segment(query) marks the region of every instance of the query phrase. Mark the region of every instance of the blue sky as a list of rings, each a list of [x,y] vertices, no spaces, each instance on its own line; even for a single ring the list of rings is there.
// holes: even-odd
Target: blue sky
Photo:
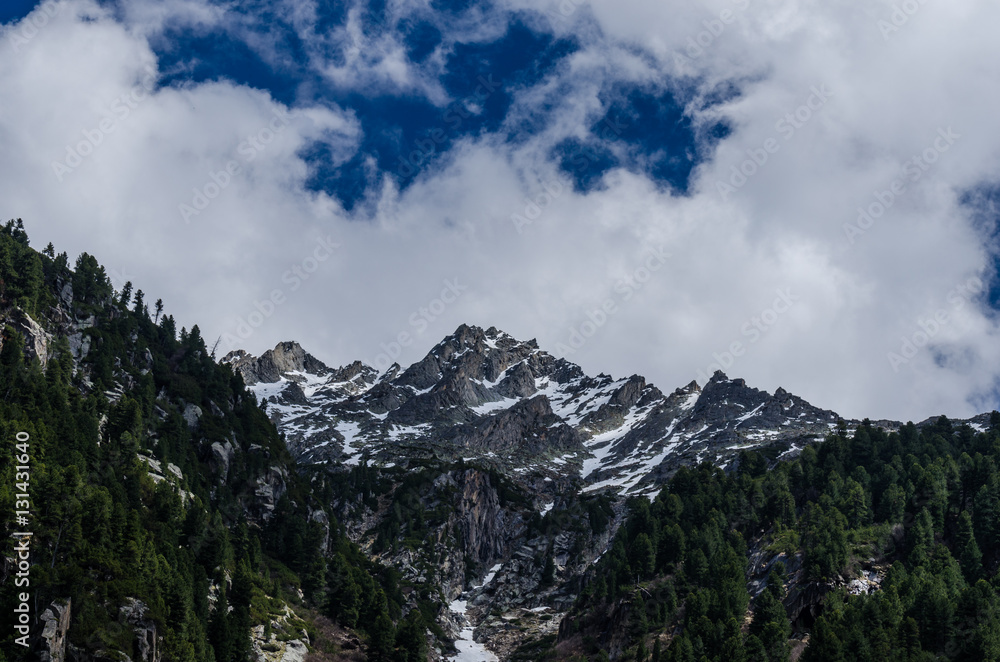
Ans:
[[[511,117],[515,94],[558,79],[569,58],[580,51],[579,37],[554,35],[544,12],[486,10],[503,23],[495,29],[449,37],[449,26],[484,14],[483,5],[472,3],[432,3],[430,8],[390,12],[382,2],[355,5],[361,29],[373,37],[384,37],[400,48],[411,65],[434,84],[440,94],[433,96],[411,88],[370,89],[370,80],[329,81],[317,69],[328,61],[343,64],[342,44],[311,44],[303,29],[284,17],[294,2],[239,4],[221,30],[218,25],[192,30],[188,24],[167,24],[149,38],[162,70],[168,72],[159,84],[179,87],[220,79],[266,91],[276,100],[289,106],[329,104],[355,114],[363,134],[359,148],[350,161],[337,162],[322,142],[307,146],[301,153],[310,168],[308,188],[335,196],[349,209],[373,196],[385,176],[394,177],[403,190],[426,171],[440,167],[455,142],[488,134],[508,143],[520,141],[554,122],[559,108],[546,102],[526,109],[529,117]],[[550,156],[580,192],[594,188],[608,170],[625,167],[681,194],[687,191],[689,174],[728,130],[724,121],[696,130],[684,109],[696,90],[687,80],[667,80],[657,83],[607,80],[599,93],[604,113],[595,116],[583,136],[566,137],[553,147]],[[336,31],[347,19],[343,3],[321,3],[309,32]],[[368,172],[362,165],[371,158],[377,169]],[[737,93],[733,87],[720,100]]]
[[[497,326],[578,362],[589,372],[642,373],[667,390],[718,367],[770,391],[780,386],[850,416],[917,418],[941,412],[959,416],[996,407],[1000,370],[996,226],[1000,141],[991,110],[999,101],[1000,49],[989,29],[1000,10],[986,0],[923,6],[900,26],[892,25],[892,2],[817,4],[799,0],[672,2],[649,0],[330,2],[319,0],[54,0],[45,4],[7,1],[0,10],[0,147],[8,157],[0,173],[4,216],[24,218],[36,243],[98,254],[119,286],[127,279],[163,298],[182,324],[198,323],[206,336],[257,352],[292,338],[331,364],[383,357],[412,362],[462,322]],[[439,312],[435,303],[447,283],[461,283],[462,296]],[[786,313],[773,310],[780,296],[795,302]],[[950,320],[925,336],[937,312]]]
[[[27,15],[39,3],[34,0],[9,0],[0,7],[0,22],[6,23],[20,19]]]

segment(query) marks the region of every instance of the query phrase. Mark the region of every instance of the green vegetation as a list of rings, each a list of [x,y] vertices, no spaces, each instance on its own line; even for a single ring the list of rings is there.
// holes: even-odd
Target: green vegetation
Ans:
[[[797,623],[811,633],[802,661],[921,660],[1000,660],[1000,576],[1000,476],[1000,414],[994,413],[989,431],[978,433],[966,426],[955,428],[945,417],[920,429],[910,423],[892,434],[865,422],[850,436],[843,427],[823,443],[805,448],[797,459],[778,463],[768,471],[766,459],[753,451],[741,454],[738,471],[729,474],[707,464],[680,470],[652,503],[640,498],[630,502],[630,514],[568,618],[567,636],[578,633],[588,660],[605,659],[609,646],[623,652],[617,659],[667,661],[774,662],[788,660],[792,626],[783,604],[788,579],[784,563],[774,563],[765,590],[752,600],[747,588],[748,545],[801,563],[800,587],[811,584],[826,592],[818,621]],[[888,569],[879,589],[868,595],[850,595],[844,585],[867,562]],[[624,624],[617,631],[626,638],[612,646],[607,622]]]
[[[116,293],[103,269],[92,256],[82,254],[71,271],[66,254],[56,255],[50,244],[42,254],[31,249],[21,221],[0,226],[0,319],[21,320],[28,314],[52,334],[45,365],[25,352],[25,337],[12,323],[3,328],[0,360],[0,520],[4,556],[14,556],[15,466],[15,434],[30,434],[32,563],[30,592],[34,617],[53,600],[72,598],[71,645],[85,650],[116,649],[132,656],[135,635],[119,610],[131,597],[143,602],[162,640],[164,659],[181,662],[243,662],[250,659],[250,627],[262,623],[281,640],[309,624],[296,620],[282,633],[270,621],[284,614],[284,604],[298,604],[300,587],[306,604],[363,633],[369,644],[369,659],[408,662],[425,659],[424,622],[419,609],[405,614],[396,572],[371,562],[346,539],[331,514],[329,534],[314,515],[325,504],[298,473],[281,437],[236,374],[214,361],[196,326],[178,331],[158,300],[152,319],[141,290],[133,295],[131,283]],[[285,488],[270,518],[254,490],[277,473]],[[0,660],[27,660],[10,627],[0,634]],[[90,348],[76,363],[65,333],[66,315],[85,321],[74,346]],[[234,446],[225,478],[213,463],[212,443]],[[12,614],[18,589],[9,580],[0,587],[0,608]],[[154,479],[141,455],[162,463],[163,475]],[[193,426],[188,422],[193,404],[204,412]],[[184,478],[165,470],[175,464]],[[359,479],[346,475],[330,482]]]

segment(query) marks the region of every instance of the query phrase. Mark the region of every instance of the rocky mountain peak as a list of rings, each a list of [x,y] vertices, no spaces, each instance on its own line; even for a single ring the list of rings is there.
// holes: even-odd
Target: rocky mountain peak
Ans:
[[[305,373],[317,376],[329,375],[334,372],[320,360],[309,354],[296,341],[285,341],[277,344],[273,349],[265,351],[260,357],[256,357],[243,350],[236,350],[229,353],[222,359],[222,363],[227,364],[242,375],[247,385],[262,383],[275,383],[296,373]],[[352,371],[356,376],[363,368],[359,361],[341,370]],[[292,381],[303,381],[300,375],[297,379],[292,376]]]
[[[398,379],[401,385],[411,386],[420,391],[431,388],[443,380],[449,382],[453,388],[469,390],[469,380],[487,383],[498,382],[505,371],[539,352],[537,344],[534,340],[523,342],[493,327],[485,331],[479,327],[462,324],[454,333],[435,345],[423,359],[404,370]],[[473,396],[465,402],[474,405],[490,399],[482,393]],[[529,369],[531,381],[537,372],[539,361],[535,361],[536,372]],[[525,375],[522,368],[521,380],[523,383]]]
[[[282,343],[259,358],[236,352],[226,358],[245,375],[301,461],[357,463],[363,457],[376,464],[404,464],[422,457],[475,460],[498,468],[520,481],[536,484],[542,480],[582,480],[586,490],[609,490],[624,494],[651,494],[678,466],[709,460],[723,465],[741,449],[776,444],[789,451],[825,434],[838,421],[836,414],[815,408],[780,388],[773,396],[717,371],[703,388],[695,380],[667,395],[640,375],[617,379],[609,375],[587,376],[579,366],[540,350],[535,340],[521,341],[500,330],[463,324],[435,345],[422,359],[405,368],[395,365],[381,375],[359,361],[332,371],[294,343]]]

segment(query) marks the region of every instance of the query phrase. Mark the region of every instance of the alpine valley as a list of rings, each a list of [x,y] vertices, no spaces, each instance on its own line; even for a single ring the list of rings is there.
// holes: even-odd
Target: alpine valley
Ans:
[[[962,422],[935,417],[916,423],[847,420],[781,389],[769,394],[720,373],[664,392],[641,377],[588,376],[581,367],[497,329],[462,325],[415,364],[379,371],[360,362],[332,368],[292,341],[257,356],[238,350],[217,359],[196,326],[178,331],[173,318],[129,283],[117,292],[95,259],[32,249],[20,221],[0,231],[0,431],[4,445],[0,510],[4,529],[3,608],[13,615],[27,604],[26,626],[4,631],[1,659],[258,662],[348,660],[556,660],[711,661],[1000,659],[1000,478],[1000,415],[993,411]],[[24,530],[31,531],[29,585],[14,584],[19,572]],[[21,489],[31,494],[30,522],[14,520]],[[24,480],[21,455],[30,455],[30,482]]]

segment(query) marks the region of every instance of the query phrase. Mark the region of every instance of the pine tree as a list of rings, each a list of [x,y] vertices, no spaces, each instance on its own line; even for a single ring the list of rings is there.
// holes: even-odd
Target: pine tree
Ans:
[[[959,518],[959,525],[956,543],[956,550],[963,574],[968,582],[973,585],[981,575],[982,553],[974,536],[972,519],[969,513],[963,510]]]
[[[232,583],[232,600],[233,610],[231,616],[231,648],[233,657],[236,662],[242,662],[249,658],[251,647],[249,634],[252,623],[250,621],[250,608],[253,592],[253,574],[245,557],[237,564]]]
[[[769,572],[766,589],[772,594],[777,601],[783,600],[785,593],[785,584],[787,580],[786,565],[781,561],[776,561],[772,566]]]
[[[133,286],[132,281],[126,281],[123,286],[119,298],[119,305],[122,310],[126,310],[131,299]]]
[[[852,478],[848,478],[845,485],[842,510],[847,518],[848,523],[851,528],[859,528],[868,524],[869,520],[869,512],[864,488],[856,481]]]
[[[424,662],[427,653],[426,632],[426,625],[418,609],[412,609],[400,623],[395,636],[395,662]]]
[[[371,659],[377,662],[386,662],[391,660],[394,651],[393,647],[395,640],[395,631],[392,622],[389,618],[388,614],[383,611],[376,616],[376,617],[369,630],[370,638],[369,652]]]
[[[726,624],[724,630],[721,657],[726,662],[746,662],[746,653],[743,635],[735,618],[730,618]]]
[[[767,652],[763,644],[757,636],[750,634],[746,639],[744,645],[745,658],[747,662],[769,662]]]
[[[541,576],[541,582],[542,586],[550,586],[554,583],[555,573],[555,564],[551,553],[547,553]]]
[[[758,598],[749,632],[760,640],[768,654],[769,659],[774,662],[787,659],[788,655],[787,641],[791,635],[791,630],[784,607],[775,597],[772,591],[764,590]]]
[[[839,637],[825,617],[820,617],[816,622],[811,632],[809,644],[801,658],[802,662],[841,662],[845,659],[843,645]]]
[[[907,559],[912,566],[919,566],[925,562],[933,548],[934,542],[934,533],[933,522],[929,509],[923,508],[907,535],[908,554]]]
[[[648,579],[652,577],[656,568],[656,558],[651,538],[645,533],[640,533],[636,538],[633,544],[631,566],[639,574],[641,579]]]
[[[224,581],[219,589],[215,607],[209,627],[209,633],[210,641],[214,650],[216,662],[230,662],[232,658],[232,637],[228,601]]]

